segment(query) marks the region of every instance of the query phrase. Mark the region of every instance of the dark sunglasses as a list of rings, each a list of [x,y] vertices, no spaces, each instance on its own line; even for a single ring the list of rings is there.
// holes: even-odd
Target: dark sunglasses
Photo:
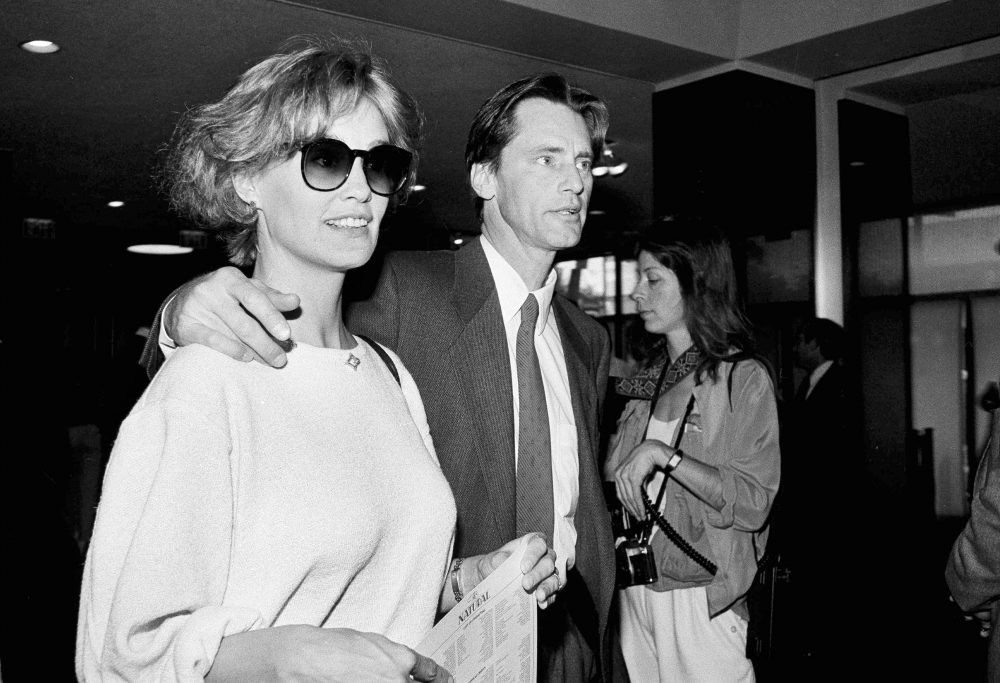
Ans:
[[[304,182],[312,189],[323,192],[336,190],[344,184],[349,176],[356,158],[361,158],[363,171],[368,185],[372,192],[382,196],[389,196],[402,189],[410,172],[413,156],[411,152],[396,146],[387,144],[378,145],[369,150],[355,150],[340,140],[324,138],[305,143],[301,147],[301,171]]]

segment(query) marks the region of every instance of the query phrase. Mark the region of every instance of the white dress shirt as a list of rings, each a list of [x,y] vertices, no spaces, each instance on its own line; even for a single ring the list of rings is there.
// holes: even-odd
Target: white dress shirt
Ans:
[[[810,395],[814,388],[834,363],[831,359],[822,363],[813,370],[809,378],[809,386],[806,395],[806,399]]]
[[[542,288],[530,292],[519,275],[484,236],[481,241],[497,290],[507,338],[513,399],[515,466],[518,458],[519,400],[516,355],[516,340],[521,318],[520,310],[529,292],[535,296],[539,305],[539,315],[534,336],[534,341],[543,380],[550,432],[554,511],[554,526],[551,544],[557,555],[557,567],[561,581],[565,583],[567,570],[575,565],[575,545],[577,534],[574,523],[579,494],[578,439],[563,348],[551,303],[557,278],[553,269]]]

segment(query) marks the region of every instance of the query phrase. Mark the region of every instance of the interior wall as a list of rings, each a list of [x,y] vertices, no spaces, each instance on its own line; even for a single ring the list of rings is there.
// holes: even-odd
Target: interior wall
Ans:
[[[910,327],[902,227],[910,212],[910,174],[906,117],[848,100],[841,100],[838,105],[842,227],[844,243],[845,331],[848,342],[848,359],[854,373],[848,373],[849,395],[856,397],[854,418],[859,427],[868,472],[879,487],[899,500],[908,494],[921,509],[932,513],[933,500],[925,499],[924,491],[913,485],[920,479],[910,434]],[[886,280],[871,278],[871,268],[887,265]],[[860,253],[874,242],[880,244],[877,259]]]
[[[999,88],[987,91],[949,97],[910,106],[906,110],[910,123],[910,145],[913,168],[913,203],[917,208],[941,205],[968,205],[1000,199],[1000,117],[1000,111],[996,106]]]
[[[909,391],[907,354],[904,349],[909,333],[908,313],[891,302],[874,302],[859,313],[855,320],[853,333],[861,349],[858,364],[860,389],[859,394],[863,399],[860,434],[868,471],[881,488],[900,499],[905,492],[908,473],[907,457],[909,420],[908,401]]]
[[[814,93],[810,90],[738,70],[655,93],[653,100],[653,138],[657,165],[655,213],[691,212],[715,218],[734,234],[787,239],[794,230],[811,229],[814,217],[816,170]]]
[[[915,430],[933,429],[934,506],[937,516],[960,516],[966,513],[966,483],[964,442],[965,388],[961,380],[964,365],[962,328],[963,304],[957,300],[915,302],[911,308],[911,363],[912,425]]]

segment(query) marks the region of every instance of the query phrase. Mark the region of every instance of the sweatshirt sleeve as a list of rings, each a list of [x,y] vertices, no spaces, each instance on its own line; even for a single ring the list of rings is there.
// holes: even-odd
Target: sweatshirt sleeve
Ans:
[[[732,399],[732,413],[729,417],[730,429],[722,444],[727,451],[719,466],[723,487],[724,506],[719,512],[707,507],[706,520],[717,528],[733,527],[742,531],[758,531],[764,524],[778,489],[780,473],[780,456],[776,402],[769,378],[763,368],[753,363],[752,369],[741,382],[738,378],[739,372],[734,375]]]
[[[233,493],[229,440],[223,430],[189,405],[173,400],[139,406],[123,423],[110,460],[84,573],[77,638],[76,667],[80,680],[201,681],[210,668],[223,637],[260,626],[260,614],[251,608],[223,606],[228,577],[233,528]]]

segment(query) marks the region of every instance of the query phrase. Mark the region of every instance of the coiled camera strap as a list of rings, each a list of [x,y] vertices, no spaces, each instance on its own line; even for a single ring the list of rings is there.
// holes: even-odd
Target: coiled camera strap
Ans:
[[[670,475],[665,473],[654,506],[643,487],[642,496],[648,517],[639,534],[639,542],[644,543],[648,542],[647,533],[652,531],[654,522],[672,542],[691,559],[713,576],[717,573],[717,566],[697,550],[685,539],[681,536],[660,511],[667,483]],[[668,391],[694,370],[698,363],[686,358],[692,353],[697,354],[697,350],[693,347],[681,355],[675,363],[665,364],[657,384],[657,389],[651,402],[646,429],[647,431],[661,393],[661,388],[669,370],[673,370],[671,376],[672,382],[663,392]],[[676,432],[672,446],[674,450],[678,449],[688,420],[695,404],[695,398],[692,392],[682,417],[676,428]],[[686,367],[676,368],[677,363],[687,360]]]

